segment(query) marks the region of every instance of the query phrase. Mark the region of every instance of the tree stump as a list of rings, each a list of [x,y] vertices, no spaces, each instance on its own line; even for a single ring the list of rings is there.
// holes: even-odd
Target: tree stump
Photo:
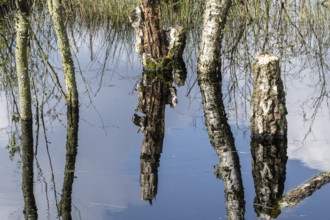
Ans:
[[[257,55],[255,60],[252,65],[252,69],[254,78],[254,84],[251,102],[251,141],[252,171],[254,180],[256,196],[254,202],[254,208],[259,218],[266,218],[275,217],[280,214],[280,210],[277,205],[279,200],[283,193],[286,174],[287,150],[287,128],[285,100],[285,94],[280,74],[279,59],[275,55],[267,53],[262,53]]]
[[[140,6],[136,7],[131,14],[130,20],[136,33],[136,41],[135,48],[142,58],[143,71],[141,81],[137,84],[136,89],[138,96],[138,104],[135,110],[139,113],[133,115],[133,123],[140,127],[139,131],[143,132],[144,136],[140,159],[140,179],[141,195],[142,199],[151,202],[156,197],[158,180],[158,169],[163,146],[164,132],[165,105],[168,104],[172,107],[175,107],[177,103],[176,90],[172,84],[174,80],[173,73],[175,73],[178,84],[183,85],[185,78],[185,67],[182,61],[182,56],[186,38],[183,28],[178,27],[170,29],[169,40],[167,36],[167,31],[163,30],[160,21],[160,0],[142,0]]]

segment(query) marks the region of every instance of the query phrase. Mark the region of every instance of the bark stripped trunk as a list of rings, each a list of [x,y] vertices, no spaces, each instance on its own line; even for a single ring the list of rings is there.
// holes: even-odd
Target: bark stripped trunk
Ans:
[[[206,2],[206,8],[204,13],[201,42],[199,48],[200,49],[198,61],[198,81],[201,92],[207,129],[212,144],[221,161],[215,168],[215,172],[216,176],[224,181],[225,185],[225,191],[227,215],[227,219],[235,220],[240,219],[244,219],[245,208],[244,193],[240,168],[239,159],[230,126],[229,126],[222,97],[221,72],[221,41],[226,20],[232,1],[221,0],[210,0]]]
[[[257,55],[252,67],[254,78],[254,85],[251,103],[251,141],[252,169],[256,195],[254,203],[254,207],[258,217],[263,218],[275,218],[281,213],[278,204],[283,192],[286,175],[287,149],[287,128],[285,100],[285,94],[280,74],[279,61],[275,55],[262,53]]]
[[[70,109],[68,106],[67,115],[67,131],[66,154],[66,160],[63,185],[61,199],[59,205],[59,216],[62,216],[62,220],[71,220],[72,218],[71,212],[72,208],[72,192],[73,184],[75,176],[75,166],[77,153],[78,141],[78,135],[79,113],[79,108]]]
[[[66,86],[66,98],[67,104],[73,108],[78,107],[78,93],[76,84],[75,73],[74,63],[73,63],[69,40],[67,34],[66,29],[63,18],[63,8],[60,0],[48,0],[48,5],[49,11],[52,16],[52,18],[54,25],[57,38],[57,41],[59,48],[61,56],[64,75],[65,82]]]
[[[143,27],[142,34],[143,32],[143,42],[142,40],[143,48],[143,53],[149,54],[151,57],[157,61],[161,61],[167,54],[168,50],[168,42],[165,33],[161,27],[160,20],[160,0],[141,0],[141,9],[144,16]]]
[[[22,161],[22,188],[24,199],[24,213],[25,219],[34,220],[38,218],[37,209],[34,194],[34,178],[33,163],[34,159],[33,146],[33,134],[31,98],[30,84],[28,68],[29,44],[29,18],[31,1],[16,0],[16,4],[19,9],[16,28],[16,67],[19,90],[20,110],[21,127]]]
[[[183,30],[178,28],[171,31],[171,40],[170,44],[160,22],[160,0],[141,0],[141,4],[131,14],[131,21],[136,33],[136,42],[135,47],[142,57],[143,70],[142,79],[137,85],[136,89],[138,93],[138,105],[136,110],[140,114],[134,114],[133,122],[140,127],[139,131],[143,131],[144,135],[140,159],[140,179],[141,195],[142,199],[151,202],[156,197],[158,180],[158,169],[163,146],[164,132],[165,105],[170,104],[173,108],[177,103],[176,94],[176,90],[172,85],[173,80],[172,73],[174,66],[174,61],[182,59],[182,55],[185,44],[185,36]],[[184,72],[181,65],[179,71]]]

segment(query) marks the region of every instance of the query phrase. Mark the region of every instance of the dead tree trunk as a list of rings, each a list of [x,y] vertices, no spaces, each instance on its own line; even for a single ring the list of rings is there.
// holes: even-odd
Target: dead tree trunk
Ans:
[[[133,122],[140,127],[139,131],[143,131],[144,135],[140,159],[141,172],[140,173],[140,179],[141,195],[142,199],[151,202],[156,197],[158,180],[158,170],[160,158],[163,146],[164,132],[165,105],[170,104],[173,108],[177,103],[176,90],[172,85],[173,79],[172,72],[174,68],[182,70],[174,65],[175,60],[182,60],[182,55],[185,44],[185,37],[183,29],[177,28],[171,30],[171,35],[170,44],[165,32],[162,28],[160,21],[160,9],[159,0],[141,0],[141,4],[131,14],[131,21],[136,33],[136,42],[135,47],[137,51],[141,55],[143,67],[142,80],[137,84],[136,89],[138,93],[138,105],[136,109],[139,113],[134,115]]]
[[[285,94],[281,77],[278,57],[271,54],[264,53],[257,55],[252,67],[254,79],[254,85],[251,103],[251,143],[252,165],[252,171],[254,180],[256,196],[254,202],[254,208],[259,218],[275,218],[280,214],[280,210],[277,204],[283,193],[286,174],[287,150],[287,128],[285,100]]]
[[[221,41],[226,20],[232,1],[220,0],[210,0],[206,2],[206,8],[204,12],[202,32],[201,42],[199,46],[200,50],[198,60],[198,81],[202,97],[206,125],[211,143],[219,157],[220,163],[215,168],[215,172],[216,176],[224,181],[225,185],[225,191],[227,215],[227,219],[234,220],[244,219],[245,207],[244,192],[241,175],[239,159],[230,126],[228,122],[222,97],[221,64]]]
[[[283,208],[297,205],[298,204],[304,199],[309,196],[310,196],[319,189],[330,182],[330,172],[322,172],[299,186],[291,190],[285,195],[283,196],[279,202],[280,207]]]

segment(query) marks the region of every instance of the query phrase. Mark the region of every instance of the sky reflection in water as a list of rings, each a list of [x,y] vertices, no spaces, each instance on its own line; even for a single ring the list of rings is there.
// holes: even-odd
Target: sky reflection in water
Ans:
[[[140,170],[140,154],[143,134],[137,133],[138,129],[131,121],[137,101],[137,96],[134,87],[142,72],[137,55],[134,51],[128,55],[119,56],[117,68],[112,68],[110,64],[103,78],[101,91],[93,99],[94,108],[90,105],[80,77],[78,77],[81,104],[79,129],[78,152],[75,175],[77,176],[73,185],[73,210],[72,215],[74,219],[144,219],[226,219],[226,215],[223,182],[217,179],[213,172],[213,166],[220,162],[211,145],[204,125],[200,94],[197,85],[192,90],[189,98],[185,96],[188,90],[187,85],[178,89],[178,105],[174,110],[166,106],[166,124],[163,152],[160,159],[158,193],[151,206],[140,198],[139,174]],[[315,121],[312,134],[308,136],[303,145],[301,141],[308,130],[303,123],[299,103],[304,101],[304,97],[309,95],[311,91],[301,85],[287,86],[288,130],[288,151],[287,176],[285,192],[321,171],[329,170],[330,166],[329,128],[328,109],[324,105]],[[13,161],[9,160],[8,150],[4,148],[8,143],[7,134],[1,129],[0,170],[3,177],[0,186],[0,219],[22,219],[23,202],[21,188],[21,170],[17,164],[18,157]],[[249,133],[244,133],[247,129],[247,121],[242,121],[238,130],[232,122],[232,128],[240,158],[242,176],[245,190],[246,210],[246,219],[257,219],[253,210],[254,189],[251,168]],[[38,158],[46,182],[50,209],[47,208],[45,185],[42,178],[38,179],[38,171],[35,172],[36,187],[35,192],[40,219],[56,219],[54,196],[48,159],[44,147],[44,141],[40,138]],[[322,219],[330,214],[325,204],[329,204],[330,187],[326,186],[296,207],[283,210],[278,219]],[[48,126],[51,156],[55,173],[55,182],[59,198],[64,174],[66,129],[60,122]],[[2,95],[0,111],[1,128],[5,128],[7,120],[4,94]],[[84,74],[95,91],[99,81],[94,71],[87,70]],[[78,56],[81,64],[89,64],[88,48],[81,48]],[[196,73],[188,72],[188,78],[195,79]],[[65,107],[61,118],[65,121]]]

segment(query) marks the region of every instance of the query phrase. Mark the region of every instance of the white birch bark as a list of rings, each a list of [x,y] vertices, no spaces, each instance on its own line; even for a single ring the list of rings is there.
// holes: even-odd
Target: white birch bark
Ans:
[[[201,41],[199,47],[198,70],[198,82],[201,90],[206,124],[211,142],[219,157],[220,161],[219,165],[215,168],[215,174],[225,182],[225,191],[227,215],[227,219],[234,220],[244,219],[245,208],[244,193],[239,162],[239,158],[236,149],[233,136],[228,122],[222,98],[221,83],[221,41],[226,20],[232,1],[228,0],[207,0],[204,14]]]
[[[17,20],[16,31],[16,67],[18,83],[19,88],[20,106],[20,116],[22,121],[28,121],[32,120],[31,97],[30,82],[28,70],[29,38],[28,29],[29,31],[29,24],[28,15],[25,13],[19,12]]]
[[[271,218],[275,218],[282,212],[277,204],[283,193],[286,174],[287,150],[287,128],[285,99],[285,95],[279,64],[279,58],[273,54],[267,53],[259,53],[256,57],[252,65],[252,70],[254,78],[254,85],[251,100],[251,142],[252,170],[256,194],[254,202],[254,207],[258,217],[267,219]]]
[[[57,38],[57,41],[59,48],[61,56],[64,75],[65,82],[66,86],[66,98],[68,106],[77,107],[78,105],[78,94],[75,75],[75,70],[71,52],[69,40],[67,34],[66,29],[63,18],[63,8],[61,4],[60,0],[48,0],[48,7],[52,17],[54,25]]]
[[[38,219],[37,209],[34,194],[34,183],[33,160],[34,153],[33,152],[33,135],[32,116],[31,95],[29,73],[28,69],[29,43],[29,20],[30,6],[29,1],[17,0],[16,3],[18,8],[18,12],[16,28],[16,67],[19,91],[20,108],[21,130],[22,160],[22,188],[24,199],[24,213],[25,219],[32,220]]]

